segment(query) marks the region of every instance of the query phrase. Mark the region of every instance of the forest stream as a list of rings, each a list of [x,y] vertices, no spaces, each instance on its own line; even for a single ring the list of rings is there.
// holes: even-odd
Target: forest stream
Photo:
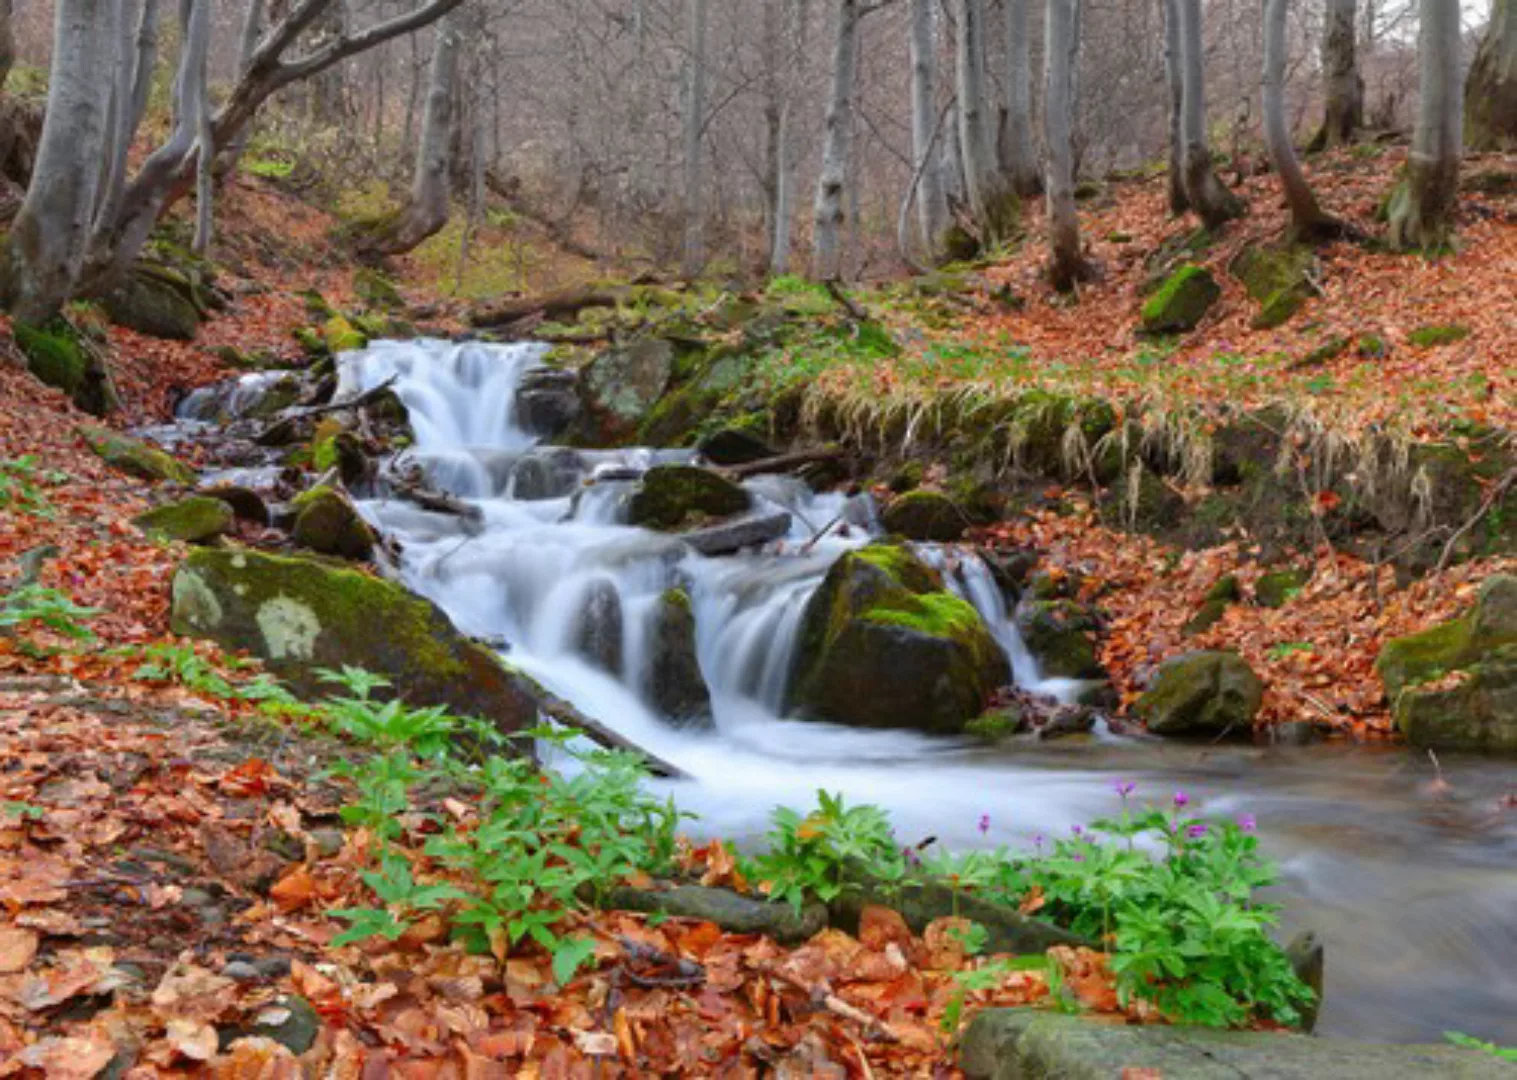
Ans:
[[[811,493],[796,479],[764,476],[746,481],[759,515],[790,514],[789,532],[757,553],[706,558],[675,538],[623,525],[625,496],[650,464],[695,460],[692,451],[571,451],[541,445],[515,418],[518,383],[543,356],[541,347],[385,342],[345,359],[340,396],[391,384],[409,409],[417,443],[409,452],[434,486],[479,507],[484,528],[401,501],[371,500],[361,509],[402,550],[400,573],[411,588],[435,601],[468,633],[503,643],[512,662],[592,717],[683,769],[693,780],[659,782],[697,817],[691,831],[744,839],[761,833],[775,805],[809,806],[820,788],[887,808],[904,844],[932,837],[949,847],[1033,843],[1119,809],[1114,783],[1135,781],[1139,800],[1185,792],[1213,816],[1254,816],[1285,880],[1274,898],[1285,909],[1281,937],[1309,927],[1326,946],[1326,991],[1320,1031],[1367,1040],[1438,1041],[1446,1030],[1478,1030],[1495,1039],[1516,1042],[1517,911],[1517,820],[1494,809],[1510,783],[1510,767],[1496,760],[1425,757],[1403,749],[1214,747],[1120,738],[1102,730],[1073,740],[989,748],[971,741],[785,719],[786,690],[802,609],[835,558],[878,533],[867,502]],[[680,724],[658,713],[646,694],[660,597],[675,584],[687,590],[695,617],[697,656],[710,697],[712,719]],[[974,605],[1007,655],[1019,687],[1063,699],[1079,692],[1075,683],[1041,680],[985,564],[967,550],[922,548],[954,591]]]

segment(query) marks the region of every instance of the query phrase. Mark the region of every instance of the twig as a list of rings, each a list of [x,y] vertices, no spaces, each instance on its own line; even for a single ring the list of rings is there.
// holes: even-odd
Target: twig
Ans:
[[[673,956],[655,947],[641,943],[624,936],[618,936],[617,941],[630,960],[652,964],[662,968],[673,969],[673,973],[666,975],[639,975],[624,964],[621,969],[630,981],[641,988],[663,988],[703,986],[707,978],[706,968],[696,962]]]
[[[1517,467],[1513,467],[1504,474],[1487,494],[1475,514],[1451,536],[1444,548],[1436,568],[1437,572],[1445,571],[1451,563],[1457,543],[1484,519],[1517,481]]]
[[[838,282],[834,279],[829,278],[824,284],[829,294],[848,314],[856,322],[869,322],[869,316],[859,305],[845,294]]]
[[[739,480],[769,473],[786,473],[807,465],[841,461],[847,458],[847,452],[838,447],[824,447],[817,449],[799,451],[727,468],[725,472],[733,479]]]
[[[815,1004],[843,1018],[858,1023],[874,1036],[889,1042],[901,1042],[900,1037],[887,1023],[838,997],[824,986],[815,988],[808,986],[798,978],[771,966],[762,966],[757,969],[763,974],[802,992]]]
[[[393,387],[399,376],[392,376],[381,384],[366,391],[356,397],[339,402],[333,402],[323,405],[305,407],[285,414],[283,419],[312,417],[336,412],[361,409],[373,403]]]

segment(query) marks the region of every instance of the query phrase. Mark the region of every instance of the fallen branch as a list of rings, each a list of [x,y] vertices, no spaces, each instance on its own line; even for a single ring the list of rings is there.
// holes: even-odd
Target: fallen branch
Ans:
[[[796,977],[771,966],[763,966],[757,969],[763,974],[805,994],[815,1006],[826,1009],[836,1015],[859,1024],[875,1037],[890,1042],[897,1043],[901,1041],[900,1037],[887,1023],[838,997],[824,986],[812,988]]]
[[[534,701],[541,713],[562,726],[576,730],[603,748],[631,752],[644,758],[652,776],[669,779],[688,779],[689,775],[677,766],[639,746],[612,729],[585,715],[570,703],[550,693],[539,684],[517,672],[512,673],[521,690]]]
[[[672,970],[672,974],[662,975],[639,975],[624,964],[621,970],[633,984],[646,989],[657,988],[688,988],[704,985],[707,978],[706,969],[698,963],[671,955],[655,947],[641,943],[624,936],[618,936],[617,942],[630,960]]]
[[[1457,543],[1484,519],[1504,497],[1517,481],[1517,467],[1513,467],[1506,472],[1486,495],[1477,511],[1447,541],[1436,568],[1440,573],[1448,568],[1452,561]]]
[[[471,523],[479,523],[484,516],[479,507],[447,494],[434,491],[418,483],[396,479],[392,479],[393,493],[400,498],[413,502],[425,510],[459,517]]]
[[[869,314],[854,301],[846,295],[836,280],[830,279],[824,283],[827,291],[834,301],[842,307],[855,322],[869,322]]]
[[[766,474],[787,473],[808,465],[846,460],[848,454],[840,447],[824,447],[794,452],[728,468],[724,470],[729,477],[739,480]]]
[[[526,297],[507,300],[470,312],[469,323],[476,327],[496,327],[513,323],[533,315],[542,315],[545,319],[554,320],[577,317],[582,310],[594,307],[617,307],[617,297],[609,292],[585,289],[576,289],[534,297]]]
[[[282,419],[298,419],[319,416],[337,412],[362,409],[377,402],[392,389],[399,376],[392,376],[382,383],[350,399],[335,401],[322,405],[310,406],[289,410],[283,415]]]

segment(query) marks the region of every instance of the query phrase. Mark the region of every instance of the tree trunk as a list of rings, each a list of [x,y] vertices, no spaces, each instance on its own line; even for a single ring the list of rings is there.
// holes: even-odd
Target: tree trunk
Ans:
[[[841,272],[841,230],[845,217],[844,200],[849,179],[850,145],[853,127],[853,97],[857,63],[861,0],[838,0],[836,7],[838,17],[834,49],[832,86],[825,117],[822,165],[814,207],[813,277],[826,281],[837,280]]]
[[[1183,117],[1184,80],[1182,71],[1178,0],[1160,0],[1164,32],[1164,61],[1168,94],[1168,200],[1171,213],[1177,216],[1185,213],[1191,208],[1185,187]]]
[[[1290,231],[1293,239],[1310,241],[1340,234],[1343,225],[1322,211],[1302,170],[1292,142],[1284,108],[1284,93],[1288,52],[1288,0],[1264,0],[1264,35],[1262,97],[1262,117],[1265,142],[1291,213]]]
[[[16,58],[14,32],[12,24],[13,10],[13,0],[0,0],[0,94],[3,94],[4,86]]]
[[[1421,0],[1418,59],[1420,102],[1406,177],[1392,197],[1389,209],[1389,237],[1392,247],[1432,249],[1446,245],[1451,237],[1458,188],[1463,104],[1460,74],[1460,8],[1458,0]]]
[[[957,32],[957,75],[959,134],[968,203],[982,246],[988,248],[1010,236],[1016,220],[1016,199],[999,167],[987,111],[988,89],[985,71],[984,0],[956,0]]]
[[[1364,81],[1360,73],[1357,55],[1357,33],[1356,0],[1327,0],[1321,50],[1324,85],[1325,110],[1323,125],[1312,141],[1312,149],[1321,149],[1350,143],[1363,122]]]
[[[208,57],[212,0],[196,0],[187,41],[195,54],[185,96],[185,109],[193,116],[196,129],[196,224],[191,250],[202,256],[208,252],[213,235],[215,146],[213,127],[213,115],[208,86]]]
[[[1030,196],[1040,193],[1041,181],[1032,134],[1031,54],[1028,21],[1028,0],[1004,0],[1006,23],[1006,105],[1000,142],[1003,167],[1016,194]]]
[[[1079,43],[1080,0],[1046,0],[1045,93],[1044,103],[1045,135],[1048,164],[1046,191],[1050,252],[1049,276],[1055,288],[1063,293],[1091,276],[1091,269],[1082,257],[1075,194],[1073,131],[1075,80]]]
[[[390,230],[374,244],[375,251],[388,255],[409,252],[445,227],[449,215],[453,138],[455,123],[454,101],[458,80],[461,28],[458,15],[448,15],[437,27],[423,108],[420,144],[417,153],[410,196],[407,206]]]
[[[1493,0],[1491,20],[1473,61],[1466,86],[1466,137],[1471,150],[1492,150],[1517,148],[1517,0]]]
[[[1197,0],[1176,0],[1179,16],[1178,22],[1181,47],[1182,95],[1182,124],[1184,147],[1184,177],[1187,200],[1208,229],[1214,229],[1244,213],[1242,202],[1224,186],[1213,170],[1207,137],[1201,2]]]
[[[114,70],[116,11],[121,0],[58,0],[55,7],[54,56],[45,117],[32,179],[4,252],[4,291],[8,308],[19,321],[36,324],[52,318],[72,296],[87,252],[100,184],[111,101],[112,81],[101,74]]]
[[[238,78],[246,78],[263,29],[265,0],[249,0],[242,26],[239,43]],[[217,165],[217,174],[221,177],[229,176],[237,169],[252,131],[252,124],[243,126],[218,158]],[[379,111],[383,116],[383,103]]]
[[[708,0],[687,0],[687,42],[690,54],[688,93],[684,123],[684,174],[685,224],[682,269],[686,279],[695,279],[704,264],[705,203],[703,146],[706,103],[706,45],[708,14]]]
[[[938,126],[936,118],[936,71],[934,21],[934,0],[911,0],[910,49],[913,154],[917,177],[916,204],[921,244],[931,262],[938,257],[949,222],[947,200],[934,144]]]

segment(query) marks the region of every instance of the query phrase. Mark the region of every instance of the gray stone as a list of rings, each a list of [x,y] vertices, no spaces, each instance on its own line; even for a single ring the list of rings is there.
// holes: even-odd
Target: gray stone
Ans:
[[[1016,611],[1015,620],[1018,630],[1044,677],[1099,680],[1107,679],[1107,674],[1099,663],[1094,636],[1099,629],[1099,622],[1089,608],[1073,600],[1061,599],[1046,600],[1024,599]]]
[[[577,653],[605,672],[617,676],[621,675],[624,638],[623,610],[619,593],[611,580],[603,578],[595,581],[590,585],[571,631],[572,646]]]
[[[1517,1067],[1480,1052],[1445,1046],[1364,1044],[1292,1034],[1222,1031],[1196,1028],[1100,1024],[1081,1017],[1029,1009],[991,1009],[974,1016],[960,1044],[960,1063],[968,1080],[1117,1080],[1131,1071],[1146,1069],[1166,1080],[1384,1080],[1437,1077],[1441,1080],[1495,1080],[1517,1076]]]
[[[584,412],[578,425],[585,443],[591,445],[613,445],[635,435],[639,424],[664,394],[674,373],[675,348],[667,341],[656,338],[645,338],[626,346],[611,350],[596,357],[585,370],[580,385]]]
[[[680,727],[710,728],[713,720],[710,693],[700,669],[697,654],[695,621],[689,596],[683,589],[671,589],[660,598],[651,633],[651,658],[645,691],[649,701],[659,713]]]
[[[262,1008],[253,1019],[253,1023],[241,1031],[239,1035],[269,1038],[284,1046],[297,1056],[303,1054],[313,1046],[323,1026],[323,1020],[307,1000],[295,995],[287,995]]]
[[[730,555],[749,547],[760,546],[787,535],[791,528],[792,516],[787,512],[780,511],[769,513],[756,513],[704,528],[681,534],[681,539],[698,553],[708,556]]]
[[[540,437],[552,438],[567,430],[578,418],[582,408],[578,391],[578,376],[574,371],[554,368],[535,368],[524,373],[518,387],[516,398],[517,421],[522,428]]]
[[[1183,735],[1214,736],[1249,733],[1262,704],[1264,684],[1243,659],[1233,652],[1214,651],[1189,653],[1162,664],[1152,686],[1135,704],[1134,711],[1146,724],[1151,733],[1170,736]]]

